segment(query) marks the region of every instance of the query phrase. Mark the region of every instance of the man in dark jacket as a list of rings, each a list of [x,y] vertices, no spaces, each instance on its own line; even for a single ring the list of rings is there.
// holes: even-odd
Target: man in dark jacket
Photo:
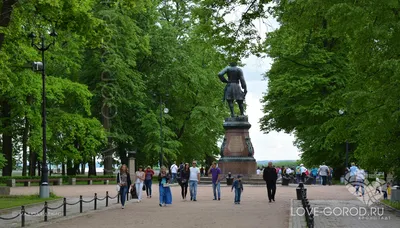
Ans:
[[[277,178],[277,174],[276,169],[272,166],[272,162],[269,162],[268,165],[269,166],[265,168],[263,172],[263,178],[266,182],[268,193],[269,203],[270,201],[270,204],[272,199],[275,203],[276,182]]]

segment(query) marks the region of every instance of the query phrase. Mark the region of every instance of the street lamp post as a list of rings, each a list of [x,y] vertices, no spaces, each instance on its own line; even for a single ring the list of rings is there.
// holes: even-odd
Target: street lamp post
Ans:
[[[348,159],[349,147],[348,140],[346,140],[346,148],[345,163],[345,167],[347,171],[348,168]],[[339,110],[339,114],[342,115],[344,114],[344,111],[343,110]]]
[[[41,42],[39,45],[35,44],[35,40],[36,36],[33,32],[29,34],[29,38],[31,38],[31,45],[41,52],[42,58],[42,62],[33,62],[33,69],[37,71],[41,71],[42,75],[42,129],[43,127],[42,138],[43,142],[42,143],[43,150],[42,167],[41,177],[40,192],[40,198],[48,198],[49,196],[48,169],[46,158],[47,157],[46,134],[46,91],[45,86],[46,82],[45,71],[45,59],[44,52],[50,48],[50,46],[55,44],[55,38],[58,34],[54,31],[49,34],[53,38],[53,42],[45,46],[45,38],[43,33],[41,36]]]
[[[160,96],[160,159],[159,157],[160,169],[163,165],[163,156],[164,158],[163,151],[163,145],[164,141],[163,132],[163,127],[162,123],[163,119],[163,113],[167,114],[169,111],[169,109],[165,107],[163,110],[163,102],[161,94]],[[168,94],[165,95],[168,96]]]

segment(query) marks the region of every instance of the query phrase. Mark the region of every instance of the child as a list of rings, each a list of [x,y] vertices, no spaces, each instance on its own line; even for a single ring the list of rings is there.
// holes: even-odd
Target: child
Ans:
[[[243,176],[239,175],[238,175],[236,180],[233,183],[231,191],[232,192],[234,188],[235,190],[235,199],[234,203],[236,204],[240,204],[241,193],[243,192],[243,185],[241,181],[241,177]]]

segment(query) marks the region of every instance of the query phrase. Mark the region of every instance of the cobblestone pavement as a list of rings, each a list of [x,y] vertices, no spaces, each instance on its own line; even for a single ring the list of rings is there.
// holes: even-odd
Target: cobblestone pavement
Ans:
[[[194,227],[269,227],[274,228],[301,227],[301,221],[305,217],[291,216],[296,205],[296,189],[295,185],[287,186],[277,186],[276,203],[268,203],[265,186],[244,186],[244,191],[242,197],[242,202],[239,206],[233,204],[234,195],[227,186],[221,186],[222,197],[221,201],[213,201],[211,185],[199,185],[197,202],[181,201],[179,185],[172,187],[173,199],[172,205],[160,208],[158,204],[158,186],[153,184],[153,198],[149,199],[145,197],[141,203],[131,200],[123,211],[115,202],[110,207],[104,208],[104,201],[99,204],[100,210],[93,212],[93,204],[88,204],[83,214],[79,214],[79,206],[68,208],[67,217],[59,216],[49,216],[49,221],[32,224],[28,227],[47,227],[54,226],[62,228],[85,227],[105,228],[126,226],[131,227],[157,227],[170,228],[183,227],[187,228]],[[355,199],[355,196],[351,195],[344,186],[307,186],[307,195],[311,203],[322,207],[327,205],[358,205],[363,203]],[[53,186],[52,191],[57,195],[77,200],[80,194],[91,199],[96,191],[101,198],[105,195],[105,191],[109,191],[111,195],[115,194],[115,185],[93,185],[91,186]],[[331,217],[319,217],[315,223],[316,227],[397,227],[392,224],[399,221],[397,215],[391,214],[390,220],[375,222],[376,226],[364,226],[372,223],[355,218],[347,218],[343,219]],[[17,187],[11,189],[11,194],[33,194],[38,192],[38,187]],[[0,220],[0,227],[10,227],[4,221]],[[32,208],[28,211],[38,211]]]
[[[400,226],[400,215],[389,211],[384,207],[380,205],[372,205],[368,207],[359,200],[354,199],[352,200],[311,200],[309,201],[315,217],[315,227],[335,227],[358,228],[391,228]],[[292,227],[295,228],[306,227],[305,217],[303,215],[305,212],[299,200],[293,200],[293,204],[291,212],[292,220]]]

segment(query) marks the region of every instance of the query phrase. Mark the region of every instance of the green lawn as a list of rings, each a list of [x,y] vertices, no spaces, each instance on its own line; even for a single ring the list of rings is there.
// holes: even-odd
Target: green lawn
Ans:
[[[15,207],[37,203],[43,202],[44,204],[44,201],[48,201],[57,199],[61,199],[61,197],[56,196],[52,194],[51,194],[49,198],[43,199],[39,197],[39,195],[18,196],[0,196],[0,209],[3,209]]]
[[[381,202],[396,209],[400,210],[400,202],[393,202],[389,200],[382,200]]]

